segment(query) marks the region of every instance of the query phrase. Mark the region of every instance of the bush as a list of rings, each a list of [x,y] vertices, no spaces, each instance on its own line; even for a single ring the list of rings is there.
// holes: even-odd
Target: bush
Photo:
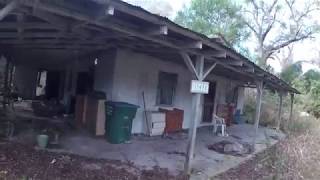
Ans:
[[[319,132],[320,128],[318,120],[312,117],[307,117],[305,118],[295,119],[290,124],[288,129],[289,133],[288,138],[281,142],[276,148],[276,152],[271,155],[274,158],[273,163],[273,168],[275,169],[276,175],[275,179],[293,179],[291,180],[300,179],[320,179],[320,173],[319,169],[320,163],[320,137]]]
[[[277,101],[277,95],[266,90],[267,91],[264,91],[261,108],[260,125],[265,126],[275,126],[275,122],[277,115],[278,108]],[[245,93],[244,114],[248,123],[252,124],[254,123],[256,104],[256,91],[253,89],[246,89]]]

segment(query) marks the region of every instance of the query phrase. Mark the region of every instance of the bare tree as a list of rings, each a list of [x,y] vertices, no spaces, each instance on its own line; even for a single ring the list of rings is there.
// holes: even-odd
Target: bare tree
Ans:
[[[302,3],[295,0],[274,0],[270,1],[258,0],[248,0],[245,12],[247,19],[246,24],[252,32],[257,43],[256,51],[258,64],[266,69],[266,63],[269,58],[274,56],[276,52],[296,42],[312,37],[318,30],[318,24],[312,21],[314,14],[320,10],[318,0],[309,0]]]
[[[270,58],[271,59],[277,60],[279,63],[282,71],[283,70],[285,69],[294,63],[294,57],[293,59],[294,54],[293,52],[294,48],[293,44],[291,44],[286,47],[285,47],[278,51],[278,53],[274,53]]]

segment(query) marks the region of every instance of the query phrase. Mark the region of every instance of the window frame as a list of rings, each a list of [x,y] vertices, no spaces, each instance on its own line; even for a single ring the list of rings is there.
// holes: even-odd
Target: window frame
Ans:
[[[159,106],[171,107],[174,106],[175,103],[176,93],[178,82],[178,74],[176,73],[161,71],[159,71],[158,74],[157,90],[156,99],[156,105]],[[172,89],[171,95],[172,93],[171,100],[171,104],[163,103],[162,103],[163,101],[161,99],[161,89],[163,89],[163,84],[165,84],[164,80],[167,80],[165,79],[160,79],[166,76],[171,76],[169,84],[171,84],[173,85],[169,88]],[[167,82],[168,84],[168,81]]]

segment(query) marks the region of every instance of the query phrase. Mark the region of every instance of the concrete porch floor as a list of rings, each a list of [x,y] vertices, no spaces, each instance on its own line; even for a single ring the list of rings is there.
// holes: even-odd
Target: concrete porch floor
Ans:
[[[64,150],[68,152],[84,156],[99,158],[125,161],[134,163],[134,165],[141,169],[151,169],[155,166],[159,166],[161,168],[166,168],[173,174],[177,174],[184,170],[183,168],[185,160],[184,153],[186,152],[187,140],[188,135],[185,133],[181,133],[175,134],[166,138],[158,137],[148,137],[134,136],[129,144],[120,144],[118,145],[110,144],[103,138],[95,138],[85,133],[73,133],[65,136],[61,139],[61,144]],[[196,154],[193,163],[193,174],[191,179],[207,179],[236,166],[248,159],[252,158],[252,154],[245,157],[239,157],[221,154],[208,149],[207,146],[223,140],[252,143],[253,139],[254,129],[252,125],[242,124],[244,125],[234,125],[228,128],[229,137],[222,137],[214,136],[208,128],[201,128],[198,132],[195,152]],[[260,127],[257,138],[256,153],[260,152],[266,148],[268,144],[274,144],[277,142],[276,138],[270,138],[273,137],[284,138],[285,135],[272,129]]]

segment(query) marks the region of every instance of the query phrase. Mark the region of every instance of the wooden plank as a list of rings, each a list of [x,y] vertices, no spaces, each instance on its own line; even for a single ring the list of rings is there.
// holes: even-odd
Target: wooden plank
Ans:
[[[205,72],[203,76],[203,80],[204,79],[212,72],[212,70],[216,67],[217,63],[215,63],[209,67]]]
[[[20,28],[27,29],[42,29],[46,30],[55,29],[59,29],[57,27],[47,23],[31,22],[24,22],[20,23],[12,22],[1,22],[0,25],[0,29],[16,29]]]
[[[204,52],[202,52],[206,55],[211,56],[217,58],[225,58],[223,59],[227,58],[227,52],[225,51],[211,51],[213,50],[209,51],[208,50]]]
[[[202,94],[195,94],[193,95],[194,107],[195,105],[193,116],[194,114],[194,118],[191,119],[189,131],[189,136],[187,149],[187,153],[186,160],[184,168],[186,174],[190,175],[191,173],[192,163],[194,156],[195,147],[197,130],[198,124],[201,120],[202,116],[203,107],[201,103]],[[201,76],[199,77],[203,77],[204,61],[204,57],[199,57],[200,58],[197,58],[196,65],[197,73]]]
[[[180,46],[186,49],[202,49],[203,45],[201,41],[193,41],[191,42],[180,42],[182,43],[178,46]]]
[[[23,39],[22,34],[24,30],[24,26],[23,28],[22,24],[24,20],[24,18],[25,18],[23,13],[20,13],[16,15],[17,19],[17,24],[18,22],[19,26],[17,29],[18,35],[20,40]]]
[[[195,75],[197,79],[200,79],[199,75],[195,67],[194,66],[192,61],[190,57],[187,53],[183,52],[180,52],[181,55],[187,67],[191,72],[191,73]]]
[[[36,45],[55,44],[78,44],[97,45],[106,45],[105,41],[97,40],[88,41],[76,39],[38,39],[22,39],[24,40],[16,39],[1,39],[0,37],[0,44],[9,44],[13,45],[18,44],[16,45],[23,44],[32,44]]]
[[[292,122],[293,111],[294,99],[294,95],[292,92],[290,95],[290,108],[289,119],[288,126],[290,122],[291,124]]]
[[[10,13],[19,6],[19,0],[12,0],[9,4],[5,5],[5,7],[0,10],[0,21],[2,20]]]
[[[199,55],[203,55],[200,53],[198,53],[194,51],[187,50],[184,48],[171,42],[170,42],[152,37],[147,36],[144,34],[131,29],[127,29],[126,27],[120,26],[121,25],[105,22],[97,21],[93,18],[87,15],[73,11],[71,11],[67,9],[46,4],[40,3],[36,6],[44,11],[46,11],[68,17],[76,19],[83,21],[89,21],[93,24],[104,27],[132,36],[138,37],[142,39],[161,44],[168,47],[187,52]],[[248,75],[248,74],[228,65],[222,63],[223,66],[233,70],[240,73]],[[30,6],[33,4],[30,4],[29,0],[28,2],[24,1],[24,5]],[[216,59],[211,57],[207,57],[212,59],[215,61],[220,61]],[[255,77],[252,74],[251,77]]]
[[[263,91],[263,81],[259,80],[256,80],[256,87],[257,91],[256,102],[255,119],[254,124],[255,131],[252,144],[253,148],[255,148],[256,140],[256,138],[258,134],[259,126],[261,111],[261,106]]]
[[[66,37],[71,37],[69,36],[73,34],[68,33],[54,32],[27,32],[20,35],[24,37],[25,38],[49,38]],[[0,32],[0,38],[17,38],[19,37],[19,33],[17,32]]]
[[[139,32],[139,30],[132,29],[125,26],[114,23],[108,22],[96,21],[94,17],[90,15],[82,13],[59,6],[51,5],[47,3],[40,2],[34,7],[54,14],[58,14],[62,16],[68,17],[82,21],[89,21],[93,24],[119,32],[126,34],[128,36],[134,36],[146,40],[156,43],[159,43],[166,46],[179,50],[183,50],[186,52],[196,54],[202,54],[190,49],[186,49],[181,46],[171,42],[161,39],[153,37],[148,36],[142,32]],[[217,50],[222,50],[227,51],[227,55],[235,59],[242,60],[247,59],[231,50],[227,49],[221,45],[212,43],[206,38],[202,38],[194,33],[190,31],[186,31],[185,29],[179,27],[172,23],[165,21],[161,18],[159,18],[159,22],[163,24],[167,25],[171,32],[178,28],[177,32],[185,35],[193,40],[200,41],[213,48]],[[33,7],[33,1],[23,1],[25,6]],[[244,74],[248,76],[254,77],[255,76],[242,70],[237,71]],[[230,69],[235,70],[227,64],[223,64]],[[131,13],[133,8],[128,6],[130,13]],[[253,69],[259,69],[259,67],[253,65]],[[116,12],[119,8],[112,4],[115,8]],[[250,64],[252,63],[244,61],[245,64]],[[208,59],[211,57],[205,57]],[[122,2],[122,7],[124,7]],[[287,88],[289,86],[284,86]]]
[[[228,60],[230,61],[226,61],[225,63],[232,66],[242,66],[245,64],[241,61],[237,60]]]
[[[160,26],[156,27],[149,28],[146,30],[146,34],[151,35],[168,35],[168,27],[166,26]]]

